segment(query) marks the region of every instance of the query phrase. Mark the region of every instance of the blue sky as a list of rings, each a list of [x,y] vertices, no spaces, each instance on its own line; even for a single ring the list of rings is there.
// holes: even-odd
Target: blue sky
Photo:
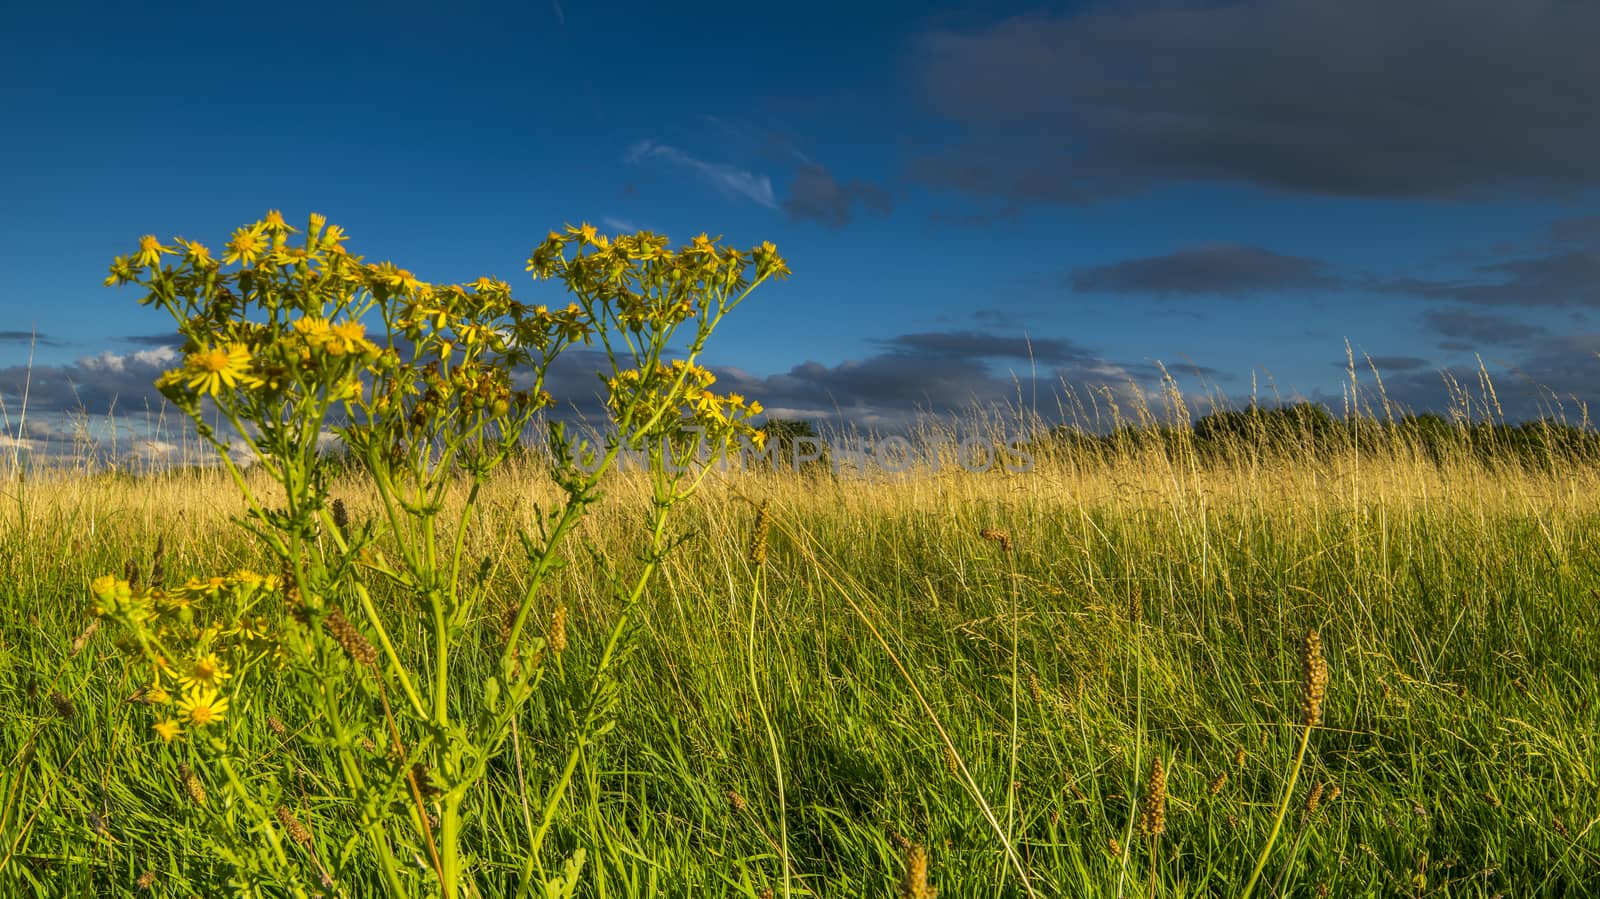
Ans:
[[[682,241],[704,230],[743,245],[775,241],[796,273],[740,311],[710,356],[731,380],[780,411],[889,423],[920,407],[943,408],[1013,395],[1012,372],[1050,384],[1150,389],[1160,360],[1193,392],[1218,391],[1240,402],[1255,383],[1337,404],[1345,341],[1377,360],[1392,394],[1418,410],[1448,405],[1442,382],[1485,361],[1513,415],[1534,414],[1552,398],[1586,400],[1599,375],[1600,229],[1599,10],[1592,3],[1388,0],[1033,4],[605,4],[535,1],[511,6],[251,7],[37,5],[4,13],[0,59],[0,395],[14,416],[26,381],[39,429],[55,414],[148,404],[166,323],[128,292],[101,287],[106,264],[147,232],[221,244],[231,228],[278,208],[294,222],[317,210],[348,229],[354,252],[402,263],[435,283],[498,274],[537,298],[521,267],[528,250],[549,228],[589,220],[611,231],[647,227]]]

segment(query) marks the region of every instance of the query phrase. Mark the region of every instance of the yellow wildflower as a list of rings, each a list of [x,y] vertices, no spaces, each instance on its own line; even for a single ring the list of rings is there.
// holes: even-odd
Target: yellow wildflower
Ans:
[[[144,701],[153,704],[165,704],[171,701],[171,696],[161,683],[158,675],[152,682],[141,691],[141,695]]]
[[[162,245],[154,235],[144,235],[140,240],[140,246],[139,251],[134,258],[135,263],[141,266],[158,265],[161,256],[165,254],[173,254],[175,251]]]
[[[108,287],[120,285],[134,280],[136,276],[131,260],[127,257],[117,256],[110,267],[110,273],[103,283]]]
[[[153,730],[165,743],[170,743],[182,734],[181,723],[173,718],[154,723]]]
[[[249,386],[257,382],[247,371],[251,358],[249,351],[242,344],[231,344],[225,347],[205,348],[188,356],[185,361],[185,368],[188,372],[187,385],[192,389],[204,394],[215,395],[223,388],[233,388],[242,382]]]
[[[187,241],[178,237],[177,242],[184,247],[188,259],[198,268],[210,268],[215,267],[216,263],[210,253],[209,248],[197,241]]]
[[[326,248],[331,249],[342,249],[337,246],[347,239],[347,235],[342,227],[337,225],[331,225],[322,233],[321,238],[322,245]]]
[[[180,685],[188,691],[199,688],[218,689],[231,675],[228,666],[214,653],[207,653],[194,661],[190,666],[188,672],[179,678]]]
[[[251,226],[236,229],[227,245],[227,253],[224,258],[224,262],[230,264],[241,260],[247,264],[253,264],[267,247],[264,238],[264,224],[258,223]]]
[[[179,709],[193,726],[204,726],[221,719],[228,706],[228,700],[215,690],[202,688],[186,693],[178,705]]]
[[[297,230],[288,225],[279,210],[274,209],[269,211],[261,224],[264,229],[273,233],[297,233]]]

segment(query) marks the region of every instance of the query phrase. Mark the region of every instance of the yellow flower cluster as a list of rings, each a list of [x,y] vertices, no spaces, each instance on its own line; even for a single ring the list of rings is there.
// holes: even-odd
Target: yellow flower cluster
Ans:
[[[261,601],[283,595],[280,579],[243,570],[225,577],[195,578],[176,588],[136,587],[124,579],[109,575],[95,579],[90,586],[96,615],[113,619],[131,630],[152,673],[133,699],[158,711],[152,731],[165,743],[184,736],[186,728],[204,728],[223,720],[231,702],[223,689],[239,670],[264,660],[281,658],[280,642],[267,618],[249,613]]]
[[[679,359],[667,364],[659,364],[652,370],[630,369],[619,372],[607,381],[609,391],[608,404],[614,415],[622,416],[631,406],[647,420],[633,422],[640,426],[652,420],[674,427],[693,423],[712,435],[742,434],[759,446],[763,443],[765,434],[750,424],[750,419],[763,413],[762,405],[737,393],[718,394],[709,389],[716,381],[716,376],[704,367]]]

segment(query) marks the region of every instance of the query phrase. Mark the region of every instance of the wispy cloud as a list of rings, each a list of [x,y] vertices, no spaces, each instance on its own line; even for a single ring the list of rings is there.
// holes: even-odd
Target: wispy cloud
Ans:
[[[658,159],[689,170],[726,193],[737,195],[770,209],[778,208],[770,177],[725,164],[706,161],[693,156],[677,148],[647,139],[635,143],[627,152],[625,159],[629,164],[638,164],[651,159]]]
[[[630,220],[606,216],[601,219],[602,223],[609,231],[623,233],[632,233],[636,232],[640,229]]]
[[[46,334],[29,331],[15,330],[0,331],[0,344],[12,344],[26,346],[58,347],[63,345],[60,341]]]

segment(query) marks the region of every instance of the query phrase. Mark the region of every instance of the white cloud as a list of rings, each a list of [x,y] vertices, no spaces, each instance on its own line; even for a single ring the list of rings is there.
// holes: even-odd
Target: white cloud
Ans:
[[[127,371],[130,366],[136,369],[146,369],[165,366],[176,361],[179,355],[176,349],[169,345],[123,354],[117,354],[110,351],[104,351],[97,356],[85,357],[78,360],[78,366],[89,371],[120,372]]]
[[[647,159],[661,159],[692,171],[724,192],[741,196],[770,209],[778,209],[770,177],[725,164],[709,162],[692,156],[677,148],[647,138],[634,144],[625,155],[625,162],[637,164]]]

